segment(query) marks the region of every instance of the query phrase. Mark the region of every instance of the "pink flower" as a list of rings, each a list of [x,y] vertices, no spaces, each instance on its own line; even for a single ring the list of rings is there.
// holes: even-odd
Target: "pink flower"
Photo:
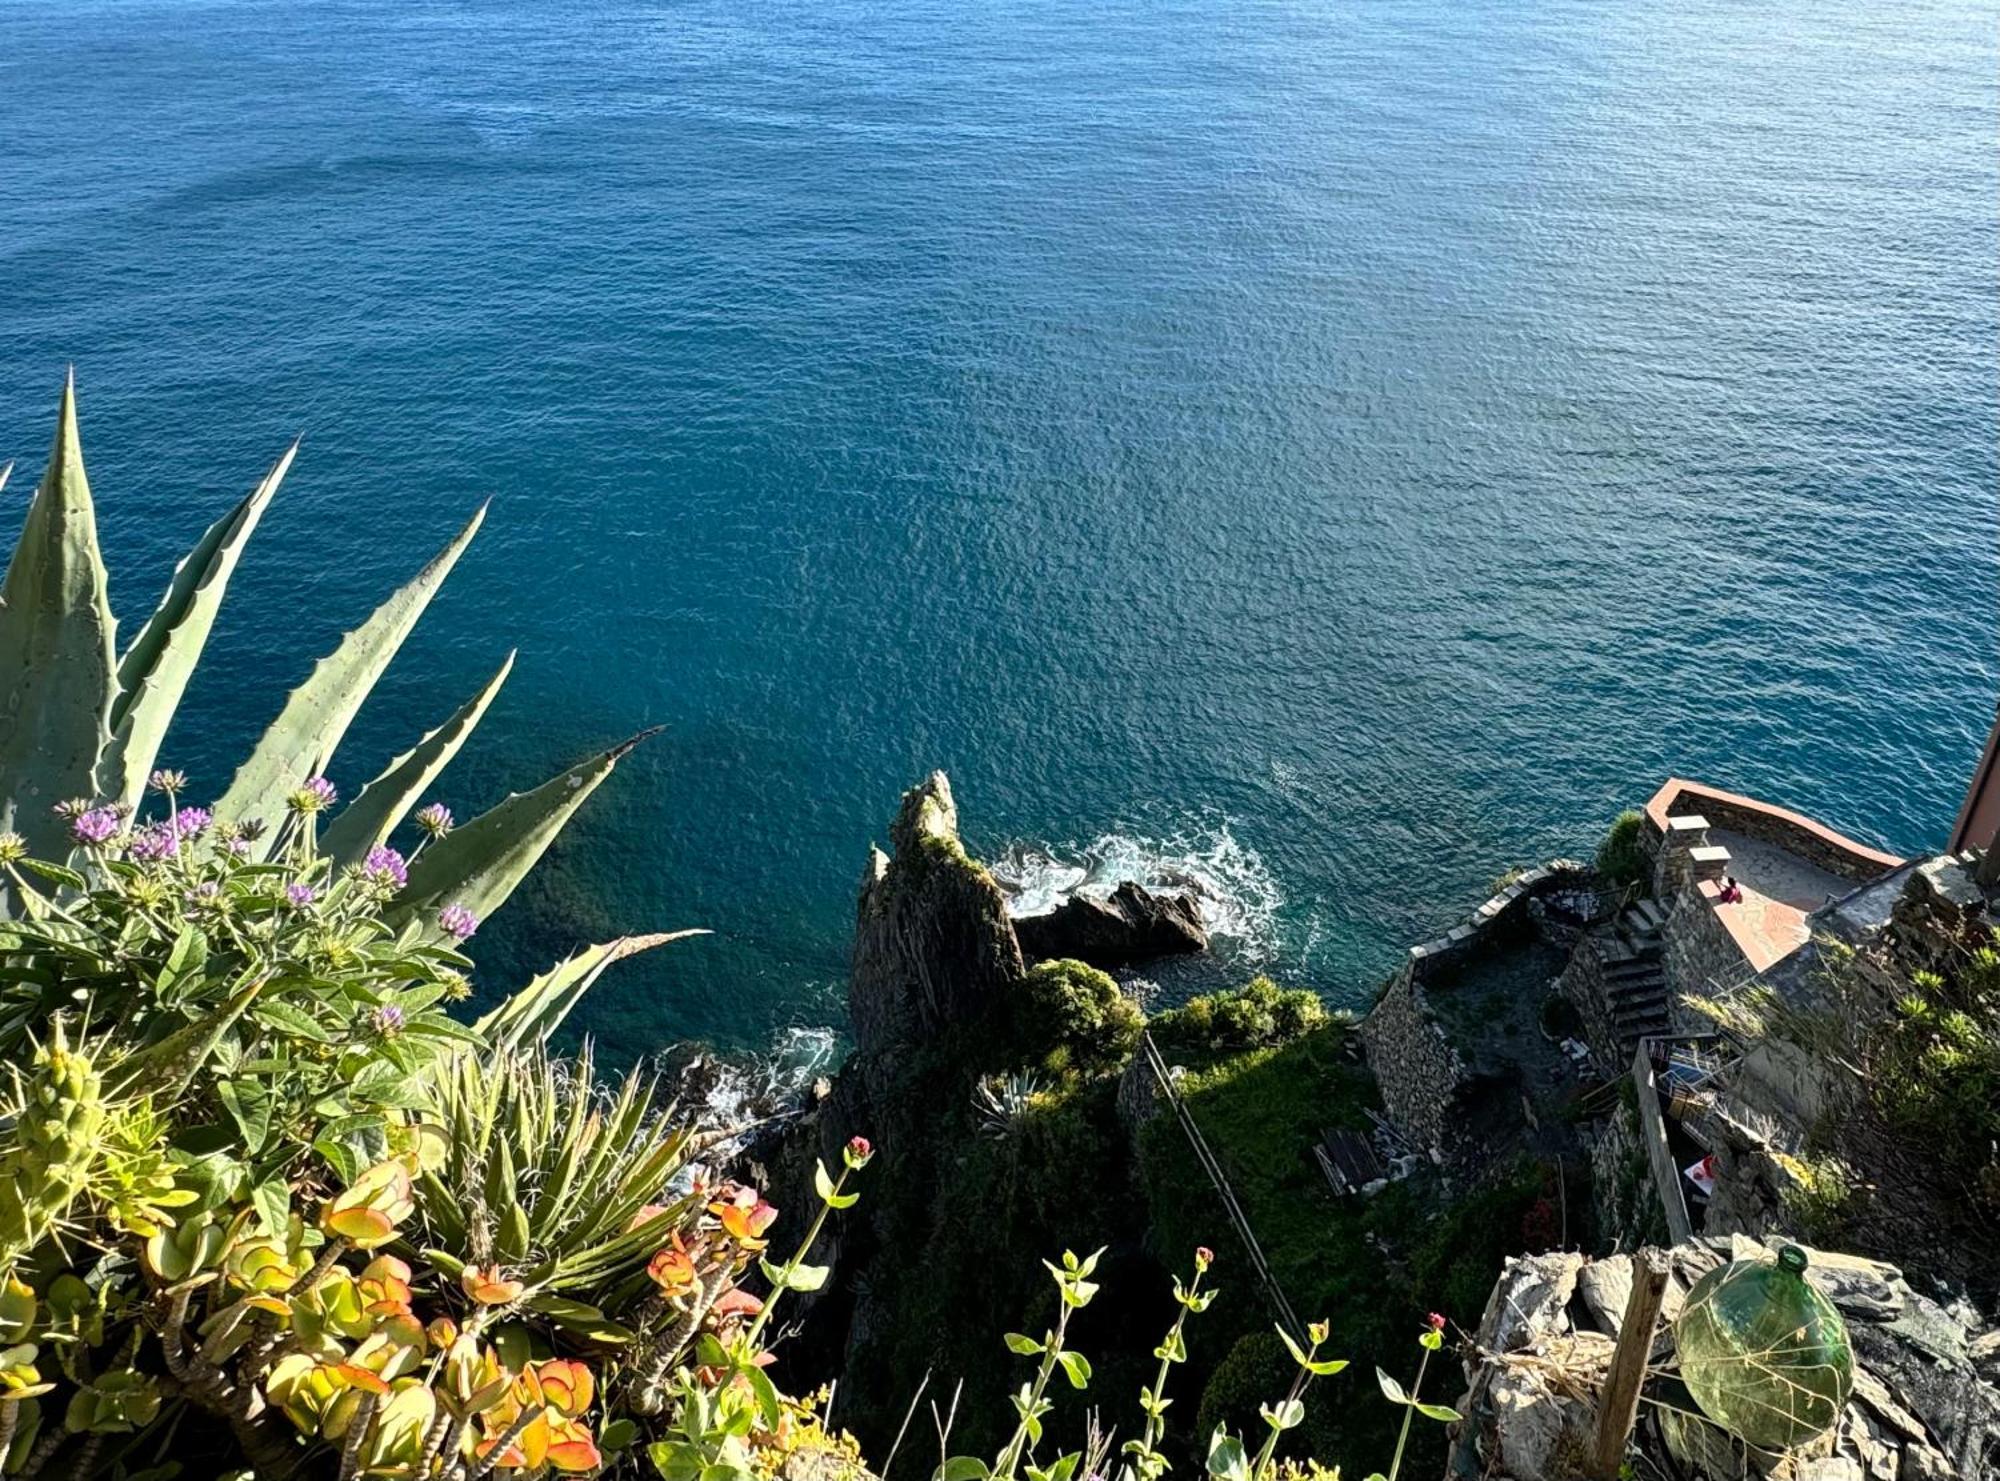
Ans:
[[[1431,1330],[1441,1332],[1446,1325],[1446,1318],[1441,1314],[1433,1312],[1427,1315],[1427,1322]]]
[[[873,1146],[867,1138],[858,1135],[850,1138],[843,1151],[843,1157],[848,1169],[859,1170],[873,1157]]]

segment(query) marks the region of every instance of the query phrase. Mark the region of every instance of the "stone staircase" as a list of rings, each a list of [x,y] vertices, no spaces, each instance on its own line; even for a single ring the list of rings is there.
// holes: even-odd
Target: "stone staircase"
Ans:
[[[1665,909],[1653,899],[1642,899],[1626,907],[1617,915],[1612,935],[1602,943],[1599,953],[1606,1005],[1624,1055],[1630,1057],[1642,1036],[1666,1034],[1670,1026],[1667,988],[1661,960]]]

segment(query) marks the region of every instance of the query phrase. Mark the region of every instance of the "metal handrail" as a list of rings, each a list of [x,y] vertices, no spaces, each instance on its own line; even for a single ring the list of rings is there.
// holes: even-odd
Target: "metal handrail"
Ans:
[[[1279,1320],[1294,1339],[1305,1340],[1307,1333],[1269,1267],[1254,1231],[1224,1172],[1172,1080],[1169,1070],[1149,1031],[1142,1034],[1142,1043],[1150,1069],[1187,1137],[1197,1159],[1215,1187],[1223,1203],[1227,1215],[1247,1251],[1253,1269],[1263,1287]]]

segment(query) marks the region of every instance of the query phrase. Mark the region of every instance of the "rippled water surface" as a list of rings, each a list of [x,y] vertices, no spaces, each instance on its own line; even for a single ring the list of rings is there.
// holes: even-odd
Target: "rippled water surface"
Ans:
[[[1234,912],[1233,951],[1353,1001],[1409,941],[1465,909],[1507,863],[1589,847],[1603,821],[1673,771],[1764,794],[1901,850],[1941,842],[1994,706],[2000,404],[2000,15],[1992,4],[1163,0],[857,3],[11,3],[0,9],[0,446],[22,465],[3,502],[11,525],[41,464],[62,365],[75,362],[115,601],[130,633],[182,549],[301,430],[306,449],[243,567],[172,753],[214,787],[310,661],[491,493],[489,525],[352,736],[335,776],[350,792],[520,646],[517,672],[444,794],[462,815],[587,749],[661,722],[482,946],[495,981],[584,936],[700,922],[719,935],[619,969],[588,1016],[626,1048],[689,1032],[747,1044],[836,1015],[855,879],[901,788],[934,765],[950,769],[974,844],[1015,864],[1208,870]]]

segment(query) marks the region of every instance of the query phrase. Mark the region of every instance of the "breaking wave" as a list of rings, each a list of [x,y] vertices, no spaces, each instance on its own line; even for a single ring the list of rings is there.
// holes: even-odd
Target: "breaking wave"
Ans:
[[[834,1028],[823,1026],[793,1026],[780,1030],[765,1051],[723,1053],[695,1044],[677,1044],[655,1057],[655,1064],[673,1087],[683,1108],[693,1111],[697,1126],[731,1134],[722,1150],[735,1151],[743,1135],[762,1124],[793,1115],[806,1103],[805,1092],[817,1077],[831,1073],[837,1064],[842,1043]]]
[[[1257,851],[1241,845],[1225,825],[1179,833],[1162,840],[1109,832],[1085,844],[1011,845],[988,864],[1017,918],[1045,914],[1075,895],[1108,896],[1123,882],[1135,882],[1153,891],[1194,894],[1211,937],[1229,941],[1234,956],[1261,962],[1277,954],[1278,914],[1284,898],[1275,878]]]

